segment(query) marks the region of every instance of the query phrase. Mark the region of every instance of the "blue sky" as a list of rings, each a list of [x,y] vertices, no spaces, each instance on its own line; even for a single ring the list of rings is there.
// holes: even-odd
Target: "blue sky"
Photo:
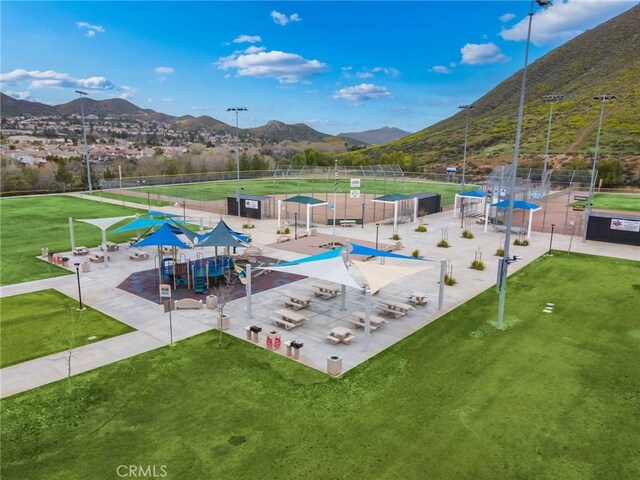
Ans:
[[[139,106],[174,115],[209,115],[231,124],[236,122],[227,107],[243,106],[249,111],[240,115],[240,127],[256,127],[274,119],[290,123],[305,123],[320,131],[332,134],[392,126],[415,132],[453,114],[459,105],[471,103],[522,67],[529,1],[317,2],[1,2],[0,82],[2,91],[15,97],[55,104],[74,100],[78,87],[97,99],[124,97]],[[636,2],[580,0],[557,0],[552,8],[541,10],[536,6],[532,33],[531,60],[535,60],[569,39],[631,8]]]

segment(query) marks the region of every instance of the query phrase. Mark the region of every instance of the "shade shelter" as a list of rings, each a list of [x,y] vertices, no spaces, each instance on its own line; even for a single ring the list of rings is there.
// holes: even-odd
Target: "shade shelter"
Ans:
[[[454,218],[460,213],[463,217],[465,214],[465,210],[468,212],[467,206],[472,205],[477,207],[478,203],[482,205],[482,214],[485,214],[487,194],[482,190],[474,190],[472,191],[464,192],[461,194],[455,194],[453,214]]]
[[[413,221],[415,222],[417,219],[417,211],[418,199],[412,196],[396,193],[387,195],[377,197],[372,200],[373,202],[393,204],[394,208],[393,225],[393,230],[394,234],[397,233],[398,202],[412,199],[414,201],[413,214]]]
[[[250,245],[240,237],[246,237],[239,234],[230,229],[223,220],[221,220],[212,231],[199,238],[198,239],[196,246],[201,247],[211,246],[218,247],[231,247],[235,248],[240,247],[246,247]]]
[[[172,247],[173,256],[172,254],[174,265],[176,262],[176,252],[177,248],[189,248],[189,246],[179,239],[172,230],[168,223],[164,223],[157,231],[133,244],[132,247],[154,246],[158,246],[158,256],[160,260],[158,267],[158,275],[159,283],[161,283],[162,247]],[[176,286],[176,280],[174,274],[174,289]]]
[[[529,211],[529,218],[527,230],[527,236],[528,240],[531,236],[532,220],[533,213],[537,211],[541,210],[541,207],[535,204],[524,201],[513,201],[513,209],[518,210]],[[504,209],[509,208],[509,200],[507,199],[491,205],[491,207],[495,207],[498,209]],[[487,211],[485,218],[485,227],[484,231],[487,232],[489,213],[489,208]]]
[[[306,231],[308,235],[310,233],[311,219],[311,209],[318,206],[327,205],[328,203],[313,197],[297,195],[283,200],[278,200],[278,228],[282,228],[281,214],[282,208],[282,202],[290,202],[295,203],[302,204],[306,205]]]
[[[90,224],[99,228],[102,232],[102,248],[105,255],[105,268],[107,268],[109,262],[107,252],[107,247],[106,230],[110,227],[126,219],[135,218],[132,216],[123,216],[119,217],[111,217],[91,219],[77,219],[78,221]],[[73,220],[70,216],[69,221],[72,250],[75,250],[75,244],[73,228]]]

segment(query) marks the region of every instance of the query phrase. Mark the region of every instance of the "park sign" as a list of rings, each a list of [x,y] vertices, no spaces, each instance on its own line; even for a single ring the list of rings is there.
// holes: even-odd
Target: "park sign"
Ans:
[[[353,178],[351,179],[350,180],[350,187],[359,189],[361,185],[361,179],[359,178]]]
[[[350,190],[350,198],[354,198],[355,199],[360,198],[360,190]]]
[[[615,219],[615,218],[611,220],[610,230],[615,230],[633,232],[640,232],[640,221],[636,221],[620,219]]]

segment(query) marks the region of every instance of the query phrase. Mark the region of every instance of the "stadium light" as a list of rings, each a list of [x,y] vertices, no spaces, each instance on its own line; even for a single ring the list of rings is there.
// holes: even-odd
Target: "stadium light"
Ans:
[[[457,108],[466,110],[465,119],[464,141],[463,160],[463,167],[460,193],[463,194],[465,187],[465,181],[466,165],[467,149],[468,127],[469,111],[476,107],[473,105],[462,105]]]
[[[499,295],[498,314],[496,328],[502,331],[503,325],[504,311],[506,296],[507,273],[509,262],[509,251],[512,225],[513,223],[513,210],[520,145],[520,140],[522,125],[528,66],[529,47],[531,34],[532,20],[534,13],[534,3],[536,3],[541,7],[547,7],[553,4],[548,0],[531,0],[529,16],[527,37],[525,47],[525,54],[518,113],[513,165],[512,168],[512,176],[509,182],[510,186],[508,199],[507,220],[503,257],[504,267],[500,271],[500,277],[498,282],[499,288]]]
[[[605,101],[617,99],[615,95],[604,95],[598,95],[593,97],[594,100],[601,100],[601,108],[597,135],[594,156],[592,168],[590,186],[588,203],[585,212],[585,216],[583,236],[583,241],[586,241],[586,239],[589,217],[592,211],[593,199],[596,180],[596,172],[598,156],[599,144],[603,120]]]
[[[231,107],[226,110],[229,111],[235,112],[236,124],[236,167],[237,171],[236,194],[236,199],[238,212],[238,217],[242,216],[241,215],[240,202],[240,172],[239,149],[239,135],[238,116],[239,112],[244,111],[248,111],[247,108],[241,107]]]
[[[553,115],[553,103],[564,100],[564,95],[553,95],[546,95],[542,97],[543,102],[550,104],[548,123],[548,127],[545,151],[542,181],[543,192],[545,197],[545,207],[543,211],[542,230],[543,232],[546,222],[546,215],[548,202],[549,188],[549,184],[547,181],[547,175],[549,151],[551,127]]]
[[[92,184],[90,171],[90,167],[88,153],[88,148],[86,131],[85,122],[85,117],[83,103],[83,97],[88,95],[88,93],[78,90],[74,93],[78,93],[80,97],[81,112],[82,120],[83,133],[84,145],[84,153],[87,172],[88,191],[92,193]]]

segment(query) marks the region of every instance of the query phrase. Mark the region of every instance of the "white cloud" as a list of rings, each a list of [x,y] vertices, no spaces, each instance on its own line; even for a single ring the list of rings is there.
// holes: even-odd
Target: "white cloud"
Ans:
[[[472,44],[468,43],[461,49],[462,57],[461,64],[474,65],[490,64],[499,63],[503,63],[509,60],[509,58],[501,52],[500,48],[493,43],[479,44]]]
[[[77,27],[80,28],[86,29],[86,36],[90,38],[91,38],[95,37],[96,33],[97,32],[102,33],[106,32],[103,26],[90,24],[86,22],[76,22]]]
[[[516,17],[516,15],[512,13],[507,13],[500,16],[499,19],[501,22],[506,23]]]
[[[153,98],[149,98],[147,99],[148,103],[153,103],[154,101],[154,99]]]
[[[457,63],[455,62],[450,62],[449,65],[449,67],[453,68],[457,66]]]
[[[280,25],[284,26],[291,22],[298,22],[302,20],[299,15],[300,14],[295,13],[289,16],[280,12],[273,10],[270,15],[274,22]]]
[[[193,111],[206,111],[210,110],[210,107],[204,106],[192,106],[189,108]]]
[[[162,66],[154,68],[154,72],[158,74],[167,75],[165,74],[170,74],[174,73],[174,69],[171,67],[165,67]]]
[[[364,72],[358,72],[356,73],[356,77],[361,79],[370,78],[374,77],[374,73],[366,71]]]
[[[174,100],[173,98],[169,97],[166,97],[162,98],[162,101],[165,102],[173,102]]]
[[[309,77],[328,70],[327,65],[317,60],[308,60],[297,54],[278,51],[261,51],[259,52],[246,54],[242,52],[236,52],[229,56],[219,58],[215,65],[221,70],[235,69],[238,76],[250,76],[260,78],[275,78],[281,83],[296,83],[304,80]]]
[[[232,39],[232,43],[255,43],[262,42],[262,41],[261,37],[256,35],[255,36],[247,35],[242,34],[244,35],[240,35],[233,40]]]
[[[429,71],[441,74],[447,74],[451,73],[451,70],[445,66],[441,65],[436,65],[429,69]]]
[[[52,71],[37,71],[39,70],[28,71],[24,69],[16,69],[11,72],[0,74],[0,82],[15,86],[26,85],[31,89],[52,88],[64,88],[89,90],[95,92],[120,92],[121,98],[130,98],[135,93],[135,89],[127,86],[120,86],[116,85],[104,77],[98,76],[83,78],[74,78],[68,74]]]
[[[398,77],[400,75],[400,71],[398,69],[391,67],[381,67],[377,66],[379,67],[374,67],[371,71],[374,73],[385,73],[385,74],[394,78]]]
[[[266,50],[266,48],[264,47],[260,47],[254,46],[252,45],[244,50],[243,53],[248,54],[252,54],[261,52]]]
[[[388,91],[386,87],[371,84],[363,83],[356,86],[343,88],[337,91],[333,95],[333,99],[343,99],[355,104],[359,104],[364,101],[388,97],[393,97],[392,93]]]
[[[36,101],[36,99],[27,91],[15,91],[7,90],[2,93],[4,93],[13,98],[20,100]]]
[[[629,2],[588,0],[568,0],[564,2],[559,1],[549,8],[538,10],[535,14],[532,22],[531,41],[537,45],[551,43],[559,41],[565,41],[578,35],[587,29],[595,26],[629,9],[634,4]],[[503,28],[499,34],[504,40],[519,41],[526,40],[528,25],[528,17],[525,17],[512,27],[507,29]]]

